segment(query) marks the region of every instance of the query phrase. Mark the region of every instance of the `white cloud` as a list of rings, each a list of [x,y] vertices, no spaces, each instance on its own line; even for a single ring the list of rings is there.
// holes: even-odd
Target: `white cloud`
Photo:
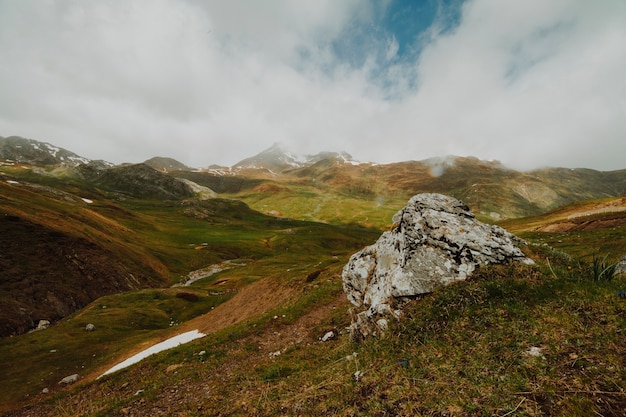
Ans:
[[[384,162],[457,154],[499,159],[516,167],[526,168],[543,165],[584,166],[602,169],[623,168],[626,103],[626,24],[626,7],[621,0],[524,1],[476,0],[465,3],[459,27],[445,33],[434,29],[423,37],[418,62],[398,59],[399,44],[395,36],[376,26],[376,16],[382,12],[377,2],[319,0],[302,2],[276,0],[271,2],[178,0],[40,1],[0,2],[0,136],[16,134],[50,142],[91,158],[103,158],[115,162],[143,160],[155,155],[171,156],[191,165],[232,164],[281,140],[304,153],[344,149],[358,158]]]

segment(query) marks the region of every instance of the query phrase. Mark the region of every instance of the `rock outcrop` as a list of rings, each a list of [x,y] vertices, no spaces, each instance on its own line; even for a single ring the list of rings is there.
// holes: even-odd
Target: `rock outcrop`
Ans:
[[[387,316],[400,317],[402,308],[411,297],[430,292],[439,287],[467,278],[481,265],[517,260],[531,262],[518,247],[525,242],[497,226],[484,224],[477,220],[466,205],[456,199],[438,194],[419,194],[410,199],[407,206],[394,215],[392,230],[383,233],[376,243],[353,255],[343,270],[343,287],[350,302],[362,311],[355,314],[351,329],[353,337],[360,338],[379,333],[387,328]]]

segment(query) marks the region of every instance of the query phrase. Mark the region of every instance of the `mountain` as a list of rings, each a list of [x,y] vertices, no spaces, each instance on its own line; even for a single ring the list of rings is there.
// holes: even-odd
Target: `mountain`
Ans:
[[[298,156],[286,150],[283,145],[276,143],[274,145],[254,156],[245,159],[233,165],[231,169],[238,170],[252,169],[263,170],[267,170],[274,174],[290,169],[305,167],[324,160],[352,161],[352,157],[348,153],[322,152],[315,155]]]
[[[47,143],[15,136],[9,137],[0,137],[0,159],[40,166],[48,166],[61,165],[76,166],[80,164],[88,163],[89,159],[80,156],[74,153]]]
[[[187,183],[159,171],[143,163],[139,164],[117,166],[103,170],[95,170],[95,175],[88,178],[94,185],[103,189],[130,196],[140,198],[163,199],[179,199],[192,197],[195,194],[193,188]]]
[[[0,337],[20,334],[36,326],[40,319],[54,322],[85,306],[98,297],[146,287],[162,286],[169,278],[165,265],[146,250],[145,242],[124,223],[131,222],[137,227],[141,224],[131,213],[106,200],[101,194],[88,190],[79,191],[70,186],[66,190],[16,179],[0,181],[0,243],[2,250],[0,257]]]
[[[422,192],[436,192],[450,195],[467,203],[478,216],[491,221],[535,215],[580,200],[626,195],[626,170],[604,172],[588,169],[547,168],[526,172],[512,170],[495,161],[485,161],[472,157],[450,156],[386,164],[358,163],[347,153],[323,152],[313,155],[297,156],[277,144],[228,168],[213,166],[196,172],[173,158],[153,157],[142,164],[113,166],[103,161],[88,161],[68,151],[34,140],[12,137],[1,139],[1,149],[5,158],[47,167],[49,175],[77,175],[100,189],[138,198],[169,199],[188,198],[199,192],[206,198],[216,193],[226,197],[240,199],[259,211],[318,221],[340,221],[345,211],[353,213],[352,220],[378,226],[385,224],[395,208],[413,195]],[[87,162],[65,169],[49,167]],[[183,181],[178,178],[194,181],[196,185]]]
[[[626,192],[626,170],[603,172],[586,169],[572,169],[554,168],[523,172],[510,169],[495,161],[485,161],[471,157],[450,157],[385,164],[351,163],[335,159],[323,159],[312,164],[287,170],[265,181],[284,185],[292,190],[289,205],[280,197],[273,198],[268,194],[249,193],[243,192],[235,195],[259,210],[277,210],[290,217],[302,217],[314,207],[316,216],[326,213],[336,213],[335,207],[358,213],[361,207],[376,205],[399,204],[417,193],[430,192],[447,194],[465,202],[481,217],[497,220],[538,214],[578,200],[620,196]],[[327,217],[311,217],[311,220],[336,221]],[[361,218],[372,218],[371,211]],[[298,195],[302,196],[302,204],[297,203]],[[301,190],[302,194],[292,193],[296,189]],[[296,210],[287,211],[288,206]],[[310,190],[305,195],[304,188]]]
[[[172,158],[164,157],[154,157],[143,162],[145,164],[153,168],[158,171],[165,172],[190,170],[193,169],[184,164]]]

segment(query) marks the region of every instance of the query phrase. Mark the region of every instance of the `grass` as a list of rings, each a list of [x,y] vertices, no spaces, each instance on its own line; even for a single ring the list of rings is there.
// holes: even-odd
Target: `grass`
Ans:
[[[88,205],[34,192],[26,187],[12,188],[0,182],[6,189],[0,208],[15,216],[37,222],[51,237],[59,233],[104,246],[107,250],[128,262],[144,263],[141,270],[148,271],[146,266],[155,265],[167,272],[165,284],[183,281],[189,272],[226,259],[246,259],[245,265],[194,283],[191,287],[139,290],[100,298],[79,313],[70,316],[47,330],[0,340],[0,403],[5,407],[36,397],[46,387],[56,392],[59,379],[71,374],[90,375],[119,358],[121,354],[148,340],[160,339],[171,333],[172,327],[205,313],[229,299],[239,289],[262,278],[274,275],[284,277],[286,286],[295,284],[300,273],[306,276],[316,269],[336,265],[366,242],[374,242],[380,231],[359,226],[338,226],[294,220],[287,221],[262,215],[239,202],[224,200],[174,202],[133,199],[112,200],[104,195],[92,196],[94,203]],[[178,296],[182,291],[198,296],[197,302]],[[96,324],[96,331],[87,333],[84,329],[87,323]],[[16,234],[12,239],[17,242],[29,242]],[[311,295],[309,303],[315,303],[320,297]],[[47,268],[52,268],[56,259],[50,258]],[[218,279],[227,283],[217,286]],[[41,243],[35,239],[33,247]]]
[[[340,265],[329,264],[313,281],[306,283],[307,273],[295,273],[288,280],[298,280],[303,290],[295,302],[192,343],[155,356],[142,363],[48,403],[50,409],[96,416],[110,415],[125,407],[148,415],[166,406],[182,415],[339,415],[344,416],[399,415],[454,416],[476,415],[561,416],[622,415],[626,402],[626,373],[623,360],[626,305],[615,293],[626,286],[625,279],[594,281],[590,266],[549,248],[538,246],[530,248],[537,265],[507,265],[482,268],[471,280],[446,287],[412,302],[402,321],[393,322],[387,336],[355,344],[346,333],[326,343],[318,340],[329,328],[341,332],[349,322],[348,308],[339,285]],[[141,388],[145,391],[137,397],[132,394]]]
[[[167,268],[171,282],[180,281],[189,271],[226,259],[246,259],[245,264],[193,283],[191,287],[147,289],[104,297],[45,331],[0,340],[0,404],[7,408],[32,403],[31,415],[86,416],[177,414],[183,416],[218,415],[305,415],[542,416],[623,415],[626,405],[625,339],[626,305],[616,294],[626,287],[624,276],[596,279],[616,255],[624,252],[623,229],[600,228],[569,233],[524,232],[537,265],[511,265],[483,267],[474,277],[413,300],[402,321],[393,322],[386,337],[354,343],[345,331],[350,319],[348,304],[341,288],[341,269],[350,254],[379,237],[380,230],[347,223],[353,220],[378,226],[389,223],[382,218],[396,211],[371,199],[365,183],[358,190],[330,195],[317,194],[288,199],[284,190],[268,196],[245,187],[247,201],[264,211],[284,205],[286,217],[321,218],[332,224],[274,218],[249,210],[245,205],[224,200],[175,202],[157,202],[146,199],[115,199],[100,194],[87,214],[64,202],[37,196],[32,199],[45,217],[56,210],[73,220],[70,231],[100,239],[109,229],[121,256],[126,248],[134,248]],[[56,383],[68,374],[95,375],[146,342],[164,338],[186,322],[234,301],[233,295],[250,285],[271,280],[278,289],[289,288],[294,296],[239,323],[214,332],[204,338],[148,358],[137,365],[97,381],[86,380],[62,389]],[[337,217],[337,207],[354,207],[347,218]],[[320,337],[332,329],[339,336],[323,343]],[[26,212],[39,210],[14,203],[11,207]],[[86,323],[95,323],[96,331],[85,332]],[[599,260],[594,274],[593,254]],[[53,391],[42,395],[43,386]]]

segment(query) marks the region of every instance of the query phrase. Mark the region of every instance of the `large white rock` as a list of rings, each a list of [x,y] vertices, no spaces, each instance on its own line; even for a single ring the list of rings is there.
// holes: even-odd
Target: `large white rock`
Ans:
[[[388,315],[399,317],[405,300],[410,297],[431,292],[438,287],[468,278],[478,266],[493,263],[503,263],[512,259],[529,261],[518,247],[523,241],[497,226],[484,224],[476,219],[467,206],[454,198],[438,194],[419,194],[410,199],[407,206],[394,215],[392,229],[382,234],[376,243],[353,255],[343,270],[343,287],[350,302],[362,310],[353,318],[352,335],[358,337],[363,337],[380,332],[382,327],[376,322],[386,322],[384,317]]]

